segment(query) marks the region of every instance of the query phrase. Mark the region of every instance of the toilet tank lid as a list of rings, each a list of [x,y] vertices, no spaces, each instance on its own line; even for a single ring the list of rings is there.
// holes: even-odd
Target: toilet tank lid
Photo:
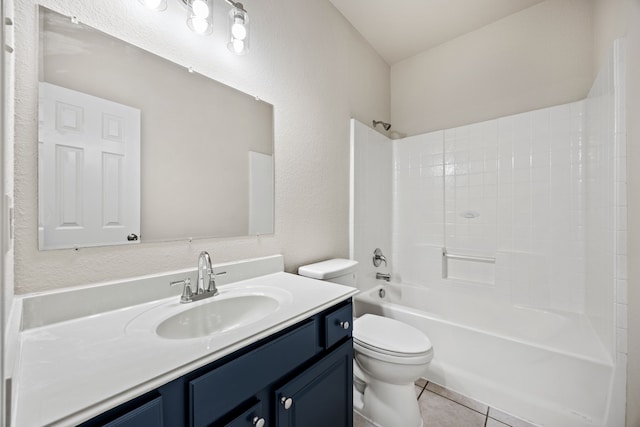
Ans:
[[[358,261],[347,259],[331,259],[324,261],[299,267],[298,272],[299,275],[316,279],[325,280],[331,279],[339,276],[348,274],[355,273],[357,269]]]

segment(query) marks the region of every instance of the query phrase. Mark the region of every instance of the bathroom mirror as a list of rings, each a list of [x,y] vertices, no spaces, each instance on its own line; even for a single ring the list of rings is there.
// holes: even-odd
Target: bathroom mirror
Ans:
[[[45,8],[40,6],[39,131],[39,242],[40,250],[200,238],[231,237],[273,233],[273,106],[246,94]]]

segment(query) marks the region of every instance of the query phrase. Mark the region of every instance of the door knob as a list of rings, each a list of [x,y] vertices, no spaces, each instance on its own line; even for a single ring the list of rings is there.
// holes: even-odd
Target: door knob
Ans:
[[[347,321],[343,321],[339,323],[339,326],[346,330],[348,330],[350,326],[350,323]]]
[[[264,427],[265,425],[265,420],[264,418],[254,417],[252,421],[252,424],[257,427]]]

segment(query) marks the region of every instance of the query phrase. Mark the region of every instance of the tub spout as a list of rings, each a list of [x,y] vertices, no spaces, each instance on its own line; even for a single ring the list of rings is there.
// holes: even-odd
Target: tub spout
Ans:
[[[381,279],[387,282],[389,282],[391,278],[391,276],[390,274],[376,273],[376,279]]]

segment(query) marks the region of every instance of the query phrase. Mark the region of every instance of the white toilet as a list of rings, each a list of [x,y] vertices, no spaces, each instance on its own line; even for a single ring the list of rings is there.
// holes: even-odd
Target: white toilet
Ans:
[[[423,423],[416,397],[414,382],[425,374],[429,363],[433,356],[433,348],[427,336],[416,328],[393,319],[371,314],[365,314],[353,321],[354,361],[354,407],[363,415],[383,427],[421,427]],[[357,261],[342,259],[333,259],[298,268],[298,274],[317,279],[356,287],[356,277]]]

